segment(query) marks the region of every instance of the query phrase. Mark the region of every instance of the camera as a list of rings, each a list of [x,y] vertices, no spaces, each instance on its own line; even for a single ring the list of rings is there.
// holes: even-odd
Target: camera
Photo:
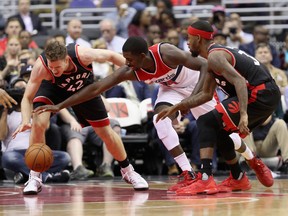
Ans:
[[[229,27],[229,32],[232,34],[236,34],[237,32],[237,28],[233,27],[231,27],[230,29]]]

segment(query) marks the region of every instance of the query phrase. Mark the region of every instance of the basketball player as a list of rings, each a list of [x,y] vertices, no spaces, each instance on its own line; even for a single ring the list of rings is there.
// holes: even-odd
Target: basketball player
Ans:
[[[124,66],[110,76],[80,92],[62,103],[53,107],[49,106],[45,108],[51,111],[57,111],[70,104],[75,104],[93,97],[122,81],[127,80],[138,80],[159,83],[160,87],[154,110],[155,114],[154,119],[157,117],[157,113],[166,108],[180,102],[191,94],[192,91],[198,91],[194,89],[199,77],[199,73],[206,73],[207,67],[206,60],[202,58],[193,58],[189,52],[185,52],[170,44],[166,43],[159,43],[148,48],[146,41],[139,37],[130,37],[125,43],[123,47],[123,54],[126,59],[126,66]],[[183,171],[181,176],[185,179],[168,188],[168,192],[176,192],[179,188],[191,184],[195,179],[195,175],[186,155],[180,145],[179,138],[172,125],[173,121],[177,121],[180,117],[177,113],[173,113],[169,117],[158,122],[154,121],[155,127],[160,138],[179,166]],[[212,110],[216,104],[215,100],[211,100],[202,105],[191,110],[195,118]],[[246,148],[244,144],[241,147],[241,140],[238,135],[234,134],[233,138],[235,141],[235,149],[241,148],[241,151],[248,160],[255,158],[249,148]],[[260,173],[262,173],[264,164],[260,161]]]
[[[233,132],[238,132],[244,138],[251,130],[265,121],[275,110],[280,100],[280,91],[268,70],[253,57],[240,50],[223,46],[213,43],[213,29],[209,23],[205,21],[197,21],[188,28],[190,51],[194,57],[200,55],[208,60],[209,67],[205,79],[204,85],[199,87],[200,91],[182,101],[182,102],[164,110],[159,114],[157,120],[161,121],[167,117],[179,110],[181,111],[198,106],[212,99],[215,88],[217,85],[225,92],[228,97],[216,106],[212,111],[205,114],[198,118],[197,123],[199,130],[200,156],[201,158],[201,169],[194,183],[177,191],[177,194],[185,194],[212,193],[216,188],[212,173],[212,157],[215,144],[225,159],[230,164],[231,172],[230,177],[222,182],[216,189],[222,191],[231,186],[237,189],[236,185],[248,185],[245,179],[245,175],[241,170],[237,161],[232,140],[230,139],[229,134]],[[262,175],[264,181],[269,184],[271,177],[271,172],[264,172]]]
[[[125,63],[123,56],[109,50],[86,48],[73,44],[66,46],[62,43],[52,40],[37,60],[34,66],[21,103],[22,122],[16,130],[13,135],[31,128],[30,145],[34,143],[45,143],[45,130],[48,128],[50,113],[48,112],[40,114],[34,113],[32,120],[33,124],[29,121],[32,113],[32,106],[37,107],[44,104],[57,104],[93,82],[92,65],[92,61],[101,62],[109,61],[119,66]],[[84,126],[91,125],[96,133],[105,143],[109,151],[118,162],[121,168],[122,178],[132,185],[135,190],[144,190],[148,189],[148,184],[139,174],[135,172],[132,166],[129,162],[120,136],[115,133],[111,127],[104,104],[100,96],[98,96],[90,100],[72,107],[80,123]],[[24,194],[36,194],[41,191],[41,174],[31,170],[29,178],[23,191]]]

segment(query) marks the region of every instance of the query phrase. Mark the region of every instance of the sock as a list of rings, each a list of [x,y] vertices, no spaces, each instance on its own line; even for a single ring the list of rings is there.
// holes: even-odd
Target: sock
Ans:
[[[31,170],[30,172],[31,176],[35,176],[40,177],[40,172],[38,172]]]
[[[209,176],[213,175],[212,174],[212,159],[201,159],[201,163],[200,170],[201,168],[200,172],[203,174],[207,174]],[[201,178],[204,180],[206,180],[209,178],[205,179]],[[202,175],[204,176],[206,175]]]
[[[231,173],[234,179],[239,180],[242,178],[243,174],[242,170],[241,169],[239,163],[238,165],[238,161],[237,163],[228,165],[230,166]]]
[[[240,154],[247,160],[252,160],[250,159],[254,158],[254,156],[251,150],[249,150],[251,149],[246,146],[246,150],[242,153]]]
[[[121,168],[125,168],[129,166],[130,164],[128,158],[127,158],[122,161],[118,161],[119,165]]]
[[[192,167],[185,153],[182,153],[182,154],[174,158],[177,163],[181,169],[183,171],[187,170],[189,171],[193,171],[192,168]]]

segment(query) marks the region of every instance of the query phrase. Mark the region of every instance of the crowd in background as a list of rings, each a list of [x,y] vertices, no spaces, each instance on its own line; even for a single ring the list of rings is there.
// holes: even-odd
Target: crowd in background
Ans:
[[[275,46],[270,40],[269,29],[265,28],[265,23],[257,22],[248,28],[243,25],[240,14],[234,13],[227,13],[225,7],[216,4],[212,11],[212,16],[207,20],[213,25],[215,43],[235,48],[239,48],[254,57],[268,68],[279,87],[283,96],[278,108],[272,116],[260,127],[252,133],[246,141],[255,152],[266,161],[268,166],[272,169],[288,173],[288,133],[287,129],[288,115],[288,84],[287,80],[288,68],[288,33],[283,30],[281,38],[283,38],[282,47]],[[80,7],[116,7],[117,11],[106,14],[99,24],[100,37],[91,39],[84,34],[81,20],[77,18],[70,19],[66,31],[56,31],[48,37],[46,44],[51,40],[57,40],[66,44],[75,43],[81,46],[112,50],[121,53],[123,44],[129,36],[141,36],[146,40],[149,46],[162,42],[168,42],[186,51],[190,51],[187,44],[187,27],[192,23],[200,18],[194,16],[176,21],[172,8],[176,5],[191,5],[194,1],[175,1],[171,0],[147,1],[120,0],[108,1],[85,1],[73,0],[66,2],[67,7],[75,8]],[[113,159],[105,147],[104,143],[91,132],[89,127],[82,129],[72,111],[67,109],[52,117],[50,125],[46,133],[46,143],[54,150],[59,162],[55,170],[45,177],[48,182],[66,181],[67,179],[84,180],[95,175],[103,177],[114,177]],[[47,35],[47,29],[43,26],[39,17],[30,11],[30,0],[18,0],[18,12],[5,20],[4,33],[0,41],[0,88],[5,89],[19,104],[29,78],[34,63],[46,45],[38,44],[32,39],[36,35]],[[30,132],[24,133],[14,141],[10,135],[21,120],[20,111],[22,107],[18,106],[8,110],[1,107],[1,116],[0,121],[2,148],[1,167],[4,168],[1,178],[13,178],[16,183],[23,183],[27,178],[25,168],[20,170],[11,165],[11,153],[28,149]],[[154,152],[155,160],[165,161],[165,169],[155,171],[156,167],[144,170],[145,174],[161,174],[176,175],[180,173],[176,164],[159,140],[148,115],[140,128],[122,128],[117,120],[111,122],[113,128],[120,136],[124,136],[135,131],[148,134],[147,143],[147,148]],[[143,100],[151,98],[152,104],[159,87],[155,84],[149,85],[143,82],[126,81],[103,93],[104,98],[127,98],[138,106]],[[197,128],[195,120],[192,115],[183,116],[180,123],[174,127],[179,136],[192,165],[196,170],[199,165],[199,147],[197,141]],[[117,68],[109,63],[96,63],[92,64],[95,81],[102,79],[113,72]],[[153,14],[145,8],[152,5],[157,8],[157,12]],[[58,176],[70,172],[69,178],[59,180]],[[224,99],[225,95],[218,91],[218,97]],[[219,162],[219,157],[215,151],[215,160]],[[109,102],[107,102],[107,109],[109,112]],[[197,1],[205,4],[205,0]],[[218,167],[214,167],[216,173]]]

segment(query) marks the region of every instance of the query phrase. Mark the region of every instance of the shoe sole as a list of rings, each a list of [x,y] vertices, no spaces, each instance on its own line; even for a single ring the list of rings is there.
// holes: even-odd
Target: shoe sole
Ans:
[[[135,191],[142,191],[149,190],[149,186],[148,188],[134,188]]]
[[[23,195],[36,195],[42,191],[42,187],[40,188],[36,191],[28,191],[24,192],[23,190]]]
[[[217,188],[212,188],[214,189],[208,189],[203,191],[193,192],[195,193],[187,192],[188,193],[182,192],[183,193],[179,192],[178,193],[176,192],[177,197],[178,196],[182,196],[197,195],[199,194],[202,195],[200,194],[209,195],[217,194],[219,192]]]

